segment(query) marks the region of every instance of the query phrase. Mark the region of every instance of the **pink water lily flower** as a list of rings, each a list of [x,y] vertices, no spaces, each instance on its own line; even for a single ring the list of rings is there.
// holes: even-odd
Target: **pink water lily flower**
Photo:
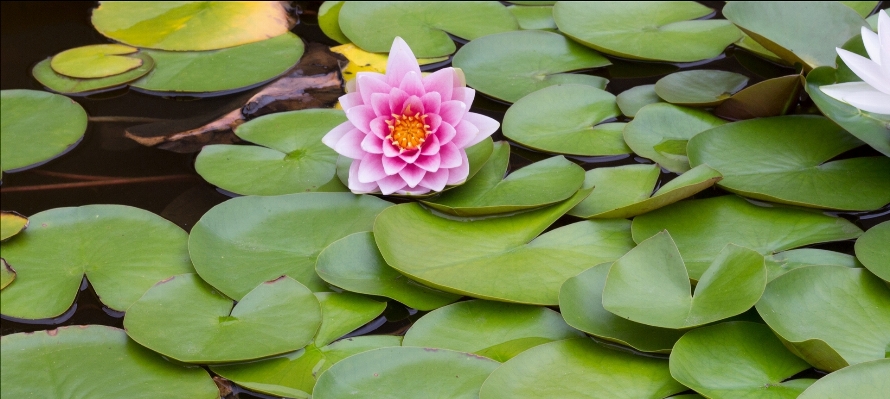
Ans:
[[[494,119],[469,111],[476,91],[466,87],[462,72],[453,68],[444,68],[423,78],[413,53],[404,40],[396,36],[391,49],[385,74],[367,72],[357,73],[355,91],[340,97],[339,101],[349,120],[331,130],[321,141],[338,153],[353,160],[349,171],[348,188],[355,193],[410,194],[415,195],[440,191],[447,185],[463,184],[468,177],[469,165],[465,149],[487,138],[498,129],[499,123]]]

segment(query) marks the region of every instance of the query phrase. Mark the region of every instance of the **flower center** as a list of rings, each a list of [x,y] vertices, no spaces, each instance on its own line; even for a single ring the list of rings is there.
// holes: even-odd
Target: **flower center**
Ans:
[[[423,143],[429,133],[430,126],[425,123],[426,114],[412,113],[409,105],[402,115],[393,114],[391,119],[386,121],[390,132],[387,138],[402,151],[418,149]]]

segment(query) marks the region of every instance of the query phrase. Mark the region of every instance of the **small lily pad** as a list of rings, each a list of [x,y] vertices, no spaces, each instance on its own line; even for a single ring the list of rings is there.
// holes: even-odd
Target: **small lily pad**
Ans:
[[[0,390],[8,397],[23,398],[56,398],[60,397],[108,399],[117,398],[150,399],[172,395],[200,399],[213,399],[219,397],[219,391],[207,372],[199,367],[180,365],[167,361],[157,354],[128,339],[124,331],[116,328],[96,325],[62,327],[55,330],[13,334],[0,337],[3,362]]]
[[[588,197],[568,212],[567,214],[587,219],[596,218],[630,218],[665,206],[691,196],[713,185],[722,178],[720,174],[706,165],[701,165],[686,172],[666,184],[653,193],[661,170],[657,164],[636,164],[616,167],[596,168],[586,172],[583,188],[597,187]]]
[[[789,75],[763,81],[741,90],[722,103],[714,110],[715,114],[726,119],[735,120],[740,120],[783,115],[797,105],[803,80],[801,75]]]
[[[856,241],[855,248],[856,257],[862,262],[862,264],[874,274],[886,281],[890,281],[890,248],[887,247],[890,242],[890,220],[879,224],[869,229]]]
[[[771,281],[756,307],[762,318],[795,354],[819,369],[833,371],[855,364],[885,358],[890,336],[890,288],[881,280],[864,269],[832,266],[814,266],[795,269]]]
[[[693,292],[687,270],[679,251],[670,234],[665,231],[645,240],[613,264],[607,277],[603,291],[603,307],[610,312],[635,322],[663,328],[680,329],[695,327],[731,317],[745,312],[757,303],[767,283],[767,274],[762,255],[753,250],[730,244],[722,250],[700,278]]]
[[[636,86],[617,95],[616,102],[623,115],[633,118],[640,109],[647,105],[657,103],[662,101],[655,91],[654,84]]]
[[[669,171],[676,173],[684,173],[690,169],[689,163],[686,152],[687,143],[692,137],[701,132],[727,123],[721,119],[705,111],[663,103],[645,106],[638,111],[633,121],[629,122],[623,132],[626,143],[636,154],[651,159]]]
[[[568,326],[558,312],[542,307],[478,300],[455,303],[436,310],[420,318],[406,333],[403,342],[403,346],[411,346],[447,349],[478,354],[503,362],[532,347],[549,342],[583,336],[583,333]]]
[[[168,357],[187,363],[228,363],[256,359],[297,350],[311,343],[322,322],[322,316],[318,300],[305,286],[286,276],[259,285],[235,304],[193,274],[183,274],[164,281],[152,288],[128,309],[124,321],[127,334],[136,342]]]
[[[860,141],[825,117],[807,115],[794,115],[750,120],[723,125],[697,135],[690,140],[687,149],[691,166],[706,164],[720,172],[725,177],[717,184],[723,188],[748,197],[775,202],[818,208],[842,210],[875,210],[890,202],[890,158],[881,156],[853,158],[828,162],[832,158],[861,145]]]
[[[477,216],[519,211],[548,205],[565,200],[577,192],[584,179],[584,172],[582,168],[560,156],[549,158],[517,170],[504,178],[509,163],[510,153],[510,145],[505,142],[497,142],[490,158],[478,173],[468,182],[433,199],[420,201],[432,208],[447,213],[459,216]]]
[[[498,367],[499,363],[484,357],[449,350],[412,347],[390,347],[371,350],[348,357],[335,364],[320,376],[313,392],[313,399],[375,398],[404,399],[416,398],[418,392],[428,392],[441,398],[460,399],[473,399],[478,398],[480,387],[487,377]]]
[[[604,89],[608,80],[601,77],[567,72],[606,66],[611,63],[605,57],[556,33],[537,31],[515,31],[486,36],[472,41],[461,48],[454,56],[453,65],[463,70],[466,76],[467,84],[480,92],[507,102],[514,102],[533,92],[553,85],[575,83]]]
[[[211,209],[194,225],[189,238],[189,251],[196,269],[203,279],[229,297],[238,301],[260,283],[285,275],[292,277],[316,292],[329,291],[328,285],[315,274],[315,265],[318,254],[331,243],[353,233],[371,230],[375,217],[391,204],[372,196],[358,196],[347,193],[300,193],[271,197],[240,197],[229,200]]]
[[[314,293],[320,305],[323,319],[315,338],[314,343],[315,347],[323,347],[377,318],[386,308],[386,303],[375,300],[366,296],[348,292],[337,293],[333,292]]]
[[[154,68],[154,60],[144,52],[138,52],[132,56],[141,60],[142,64],[136,68],[120,74],[101,78],[89,79],[74,78],[62,75],[54,71],[50,65],[51,57],[39,62],[32,70],[33,76],[43,85],[49,89],[56,92],[71,95],[86,95],[100,91],[109,90],[120,87],[141,78]]]
[[[298,62],[304,51],[304,45],[301,39],[292,33],[286,33],[279,36],[262,41],[219,50],[201,51],[178,51],[142,50],[155,60],[156,67],[150,72],[130,85],[136,89],[163,94],[174,93],[210,93],[220,95],[251,88],[266,82],[286,72]]]
[[[45,92],[29,90],[3,90],[0,94],[3,118],[0,124],[0,168],[3,172],[22,168],[49,160],[61,154],[78,143],[86,131],[88,115],[80,105],[68,98],[60,95]]]
[[[366,51],[388,53],[395,37],[402,37],[407,43],[417,57],[437,57],[450,55],[455,52],[456,47],[449,34],[468,40],[474,39],[491,34],[519,29],[516,20],[503,4],[494,1],[428,2],[423,1],[407,2],[365,2],[353,1],[344,3],[339,15],[339,23],[343,33],[354,43]],[[382,23],[382,21],[398,21],[398,23]]]
[[[890,372],[890,359],[882,359],[862,363],[850,366],[832,373],[818,380],[797,398],[802,399],[813,399],[850,397],[855,398],[878,398],[890,391],[890,381],[886,377]]]
[[[674,380],[670,375],[667,359],[636,355],[627,351],[602,345],[586,338],[579,338],[553,342],[535,347],[511,359],[492,373],[483,385],[479,395],[479,399],[525,399],[540,398],[585,399],[608,393],[611,397],[632,398],[661,398],[689,389]]]
[[[801,248],[777,253],[765,257],[766,265],[768,273],[768,281],[771,281],[780,276],[790,271],[801,267],[810,266],[841,266],[851,268],[862,267],[862,264],[853,256],[842,253],[812,248]]]
[[[285,34],[290,28],[287,11],[284,4],[277,2],[217,2],[207,1],[185,2],[152,2],[148,1],[122,2],[103,2],[93,11],[91,21],[98,31],[109,38],[132,46],[174,51],[195,51],[220,49],[259,41]]]
[[[738,73],[716,70],[690,70],[673,73],[662,78],[657,81],[654,89],[660,98],[671,104],[701,107],[710,107],[718,105],[746,86],[748,78]]]
[[[18,275],[17,282],[3,290],[0,296],[0,309],[3,315],[25,319],[45,319],[63,314],[73,303],[84,276],[88,278],[103,304],[114,310],[124,311],[157,282],[174,275],[193,272],[187,249],[187,235],[181,228],[153,213],[141,209],[118,205],[91,205],[80,207],[56,208],[33,215],[30,219],[31,226],[13,240],[3,243],[0,249],[3,258],[15,267]]]
[[[599,124],[606,120],[617,117],[620,113],[615,96],[603,90],[591,86],[575,84],[565,84],[552,86],[536,91],[520,99],[507,110],[502,127],[504,136],[525,146],[546,152],[586,156],[594,156],[626,154],[631,152],[624,142],[621,133],[623,125]]]
[[[335,176],[337,153],[322,143],[320,139],[333,128],[346,121],[343,111],[324,109],[307,109],[266,115],[242,124],[235,129],[235,134],[242,139],[263,146],[227,145],[211,145],[203,147],[195,163],[196,171],[209,182],[225,190],[242,195],[278,195],[309,191],[322,191],[324,185]]]
[[[785,380],[810,367],[807,363],[788,351],[766,325],[748,322],[727,322],[690,331],[676,343],[670,357],[670,373],[676,380],[700,393],[712,398],[729,397],[766,397],[780,399],[794,399],[816,380],[810,379]]]
[[[678,62],[690,62],[718,57],[727,46],[737,41],[742,34],[730,21],[714,19],[698,19],[713,13],[712,9],[693,2],[660,1],[643,3],[617,2],[557,2],[553,11],[555,21],[560,31],[586,45],[604,53],[623,58],[646,60]]]
[[[18,234],[27,228],[29,224],[28,218],[14,211],[0,211],[0,241],[4,241]]]
[[[599,338],[625,345],[644,352],[670,353],[671,349],[676,341],[684,334],[685,330],[680,330],[656,327],[638,323],[616,315],[604,309],[602,301],[602,295],[608,273],[613,261],[592,267],[569,279],[561,286],[559,297],[559,304],[562,315],[568,324],[573,327]]]
[[[330,38],[342,44],[352,43],[343,33],[339,25],[339,13],[345,1],[326,1],[318,8],[318,24],[320,29]]]
[[[731,243],[752,249],[764,255],[817,243],[853,239],[861,235],[863,231],[847,220],[809,210],[782,206],[759,206],[732,195],[698,200],[685,200],[637,217],[633,221],[632,227],[634,240],[640,242],[664,230],[668,230],[676,243],[692,279],[697,280],[725,246]]]
[[[64,51],[52,57],[50,63],[51,67],[55,72],[69,77],[83,79],[107,77],[120,74],[137,68],[143,64],[143,60],[133,56],[126,56],[135,53],[140,49],[120,44],[99,44],[75,48]]]
[[[628,220],[583,221],[555,229],[537,236],[568,210],[589,194],[589,190],[581,190],[570,199],[550,206],[509,216],[495,217],[477,220],[440,217],[416,203],[398,205],[382,212],[375,222],[374,233],[376,242],[388,264],[405,275],[426,285],[446,291],[485,299],[541,305],[557,305],[560,285],[567,279],[593,264],[615,260],[634,246],[628,236]],[[491,284],[500,280],[502,284]]]
[[[458,300],[462,296],[427,287],[405,277],[386,263],[378,251],[372,232],[360,232],[345,237],[331,244],[318,255],[316,266],[316,273],[328,283],[350,291],[370,295],[382,296],[394,299],[412,308],[424,311],[436,309]]]
[[[240,364],[210,366],[213,372],[246,388],[259,392],[291,398],[307,399],[311,397],[317,378],[334,364],[350,356],[378,348],[400,346],[401,336],[375,335],[344,339],[323,347],[318,347],[313,344],[297,351],[278,357]]]
[[[555,31],[557,27],[552,14],[552,6],[537,6],[513,5],[507,7],[516,19],[521,29],[526,30],[548,30]]]
[[[5,259],[0,258],[0,289],[4,289],[12,283],[15,279],[17,274],[13,268],[7,263]]]

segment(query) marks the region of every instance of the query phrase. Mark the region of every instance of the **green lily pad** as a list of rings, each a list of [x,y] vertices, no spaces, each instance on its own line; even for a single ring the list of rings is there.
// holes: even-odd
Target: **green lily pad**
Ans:
[[[559,304],[561,313],[567,323],[571,326],[599,338],[625,345],[644,352],[670,353],[671,349],[676,341],[684,334],[684,330],[661,328],[638,323],[615,315],[603,308],[602,295],[608,273],[613,262],[608,262],[592,267],[569,279],[561,286],[559,297]]]
[[[352,43],[345,35],[340,28],[339,21],[339,13],[345,1],[326,1],[319,7],[318,14],[318,23],[319,27],[325,35],[339,43],[343,44]]]
[[[860,28],[868,24],[853,9],[837,2],[808,2],[803,4],[787,2],[736,2],[727,4],[722,11],[724,16],[761,45],[791,64],[800,63],[807,71],[820,66],[833,66],[836,55],[835,48],[840,47],[849,39],[860,32]],[[799,32],[809,32],[804,35]]]
[[[676,380],[700,393],[713,398],[728,397],[761,397],[794,399],[816,380],[810,379],[785,380],[810,367],[806,362],[789,352],[766,325],[748,322],[727,322],[690,331],[676,343],[670,357],[670,373]]]
[[[734,44],[739,47],[762,58],[770,61],[770,62],[782,65],[788,65],[787,62],[777,55],[764,47],[759,43],[746,34],[743,34],[742,38]]]
[[[153,59],[144,52],[138,52],[132,56],[141,60],[142,64],[136,68],[120,74],[101,78],[89,79],[74,78],[62,75],[54,71],[50,65],[51,57],[39,62],[32,70],[33,76],[43,85],[49,89],[56,92],[71,95],[86,95],[100,91],[114,89],[141,78],[154,68],[155,63]]]
[[[67,97],[45,92],[29,90],[3,90],[0,94],[0,106],[3,117],[0,123],[0,168],[3,172],[22,168],[53,159],[78,143],[86,131],[88,116],[81,106]]]
[[[28,218],[14,211],[0,211],[0,241],[4,241],[18,234],[27,228],[29,224]]]
[[[320,375],[336,363],[350,356],[378,348],[400,346],[401,340],[400,336],[379,335],[377,336],[366,336],[344,339],[320,348],[312,344],[300,350],[278,357],[247,363],[228,365],[215,365],[210,367],[213,372],[246,388],[259,392],[291,398],[307,399],[311,397],[315,384]]]
[[[7,263],[5,259],[0,258],[0,263],[2,263],[2,267],[0,267],[0,289],[4,289],[12,283],[15,279],[17,274],[15,270]]]
[[[607,66],[611,64],[605,57],[556,33],[539,31],[514,31],[486,36],[472,41],[461,48],[454,56],[453,65],[464,70],[468,85],[485,94],[509,102],[515,102],[531,93],[552,85],[574,83],[604,89],[609,80],[596,76],[570,73],[566,72]]]
[[[556,30],[557,27],[552,14],[552,6],[535,6],[513,5],[507,7],[516,19],[521,29],[526,30]]]
[[[518,101],[507,110],[502,126],[504,136],[527,147],[546,152],[586,156],[593,156],[626,154],[631,152],[624,142],[621,134],[624,125],[605,124],[596,125],[606,120],[617,117],[620,113],[615,96],[603,90],[591,86],[575,84],[566,84],[547,87],[529,94]]]
[[[567,214],[587,219],[596,218],[630,218],[665,206],[691,196],[712,186],[721,179],[721,175],[706,165],[701,165],[686,172],[666,184],[653,193],[661,170],[657,164],[635,164],[615,167],[596,168],[586,172],[583,188],[597,187],[588,197],[568,212]]]
[[[335,176],[337,153],[322,143],[321,138],[335,127],[347,120],[343,111],[328,109],[307,109],[266,115],[242,124],[235,129],[235,134],[242,139],[262,146],[228,145],[223,144],[204,146],[197,158],[195,165],[197,172],[209,182],[225,190],[242,195],[278,195],[309,191],[319,191]]]
[[[107,77],[120,74],[137,68],[143,64],[143,60],[133,56],[126,56],[135,53],[140,49],[120,44],[96,44],[66,50],[52,57],[50,63],[51,67],[55,72],[69,77],[83,79]]]
[[[801,267],[810,266],[841,266],[850,268],[863,267],[855,257],[842,253],[812,248],[802,248],[782,252],[766,256],[765,258],[769,282],[780,276],[790,271]]]
[[[0,255],[16,268],[19,280],[0,293],[0,311],[4,315],[25,319],[39,319],[55,317],[64,313],[72,305],[85,274],[104,305],[115,310],[124,311],[158,281],[177,274],[193,272],[187,249],[187,234],[176,225],[148,211],[121,205],[90,205],[52,209],[30,216],[31,227],[12,240],[0,245]]]
[[[463,185],[433,199],[420,201],[430,207],[439,211],[459,216],[477,216],[519,211],[548,205],[565,200],[577,192],[584,180],[584,172],[582,168],[560,156],[549,158],[517,170],[505,178],[510,156],[510,145],[506,142],[497,142],[490,158],[475,177]]]
[[[616,102],[623,115],[634,118],[640,109],[647,105],[662,102],[661,98],[657,94],[654,89],[655,84],[641,85],[624,91],[616,96]]]
[[[380,302],[366,296],[347,292],[338,293],[332,292],[314,293],[321,307],[323,320],[315,337],[314,343],[315,347],[323,347],[373,320],[383,313],[387,305],[385,302]]]
[[[632,228],[634,240],[640,242],[664,230],[668,230],[678,247],[691,278],[697,280],[725,246],[731,243],[752,249],[764,255],[817,243],[853,239],[861,235],[862,231],[847,220],[804,209],[778,206],[759,206],[732,195],[698,200],[686,200],[637,217],[633,221]]]
[[[803,80],[801,75],[789,75],[763,81],[746,88],[733,95],[728,99],[720,104],[714,111],[715,115],[732,120],[740,120],[783,115],[797,105]]]
[[[535,347],[511,359],[492,373],[483,385],[479,397],[481,399],[494,399],[509,398],[513,399],[538,398],[585,399],[602,395],[619,398],[662,398],[688,389],[670,377],[667,359],[635,355],[628,351],[604,346],[586,338],[580,338],[553,342]]]
[[[877,7],[880,2],[878,1],[841,1],[839,2],[851,8],[859,14],[862,18],[868,17],[871,13]]]
[[[700,132],[725,124],[726,122],[710,113],[700,110],[662,103],[645,106],[638,111],[633,121],[627,124],[623,134],[627,145],[638,155],[651,159],[669,171],[676,173],[686,173],[690,168],[686,150],[688,140]]]
[[[820,90],[820,86],[842,83],[846,80],[840,78],[836,70],[830,67],[821,67],[813,70],[807,75],[805,88],[810,97],[823,114],[842,127],[848,132],[890,158],[890,117],[883,115],[862,111],[848,104],[839,101],[827,95]]]
[[[613,2],[557,2],[553,11],[554,18],[560,31],[586,45],[604,53],[624,58],[676,62],[690,62],[714,58],[720,55],[726,47],[741,38],[741,32],[727,20],[698,20],[714,12],[709,8],[693,2],[660,1],[643,3]]]
[[[122,398],[149,399],[174,395],[180,397],[212,399],[219,397],[219,391],[207,372],[199,367],[178,365],[165,360],[160,356],[128,339],[124,331],[111,327],[90,325],[62,327],[55,330],[13,334],[0,337],[3,362],[0,390],[8,397],[23,398]]]
[[[725,247],[700,278],[693,292],[687,270],[679,251],[670,234],[666,231],[645,240],[612,265],[608,274],[603,291],[603,307],[610,312],[635,322],[663,328],[680,329],[695,327],[731,317],[745,312],[757,303],[767,283],[767,274],[762,255],[753,250],[731,244]]]
[[[530,348],[544,343],[583,336],[583,333],[568,326],[558,312],[542,307],[514,304],[481,300],[473,300],[455,303],[436,310],[420,318],[406,333],[403,340],[403,346],[411,346],[447,349],[478,354],[503,362]],[[504,351],[497,347],[508,347],[510,350]],[[493,354],[504,355],[492,357]]]
[[[449,350],[412,347],[387,347],[368,351],[351,356],[333,365],[319,377],[313,393],[313,399],[376,398],[401,399],[415,398],[419,392],[428,393],[435,397],[455,399],[478,399],[479,388],[492,371],[498,367],[499,363],[484,357]]]
[[[423,311],[436,309],[458,300],[462,296],[433,289],[410,280],[387,264],[378,250],[372,232],[360,232],[345,237],[331,244],[318,255],[315,272],[325,281],[346,290],[369,295],[383,296],[394,299],[410,307]]]
[[[182,274],[161,282],[151,289],[128,309],[124,321],[125,330],[133,340],[146,347],[173,359],[189,363],[228,363],[261,358],[297,350],[312,342],[322,322],[322,316],[318,300],[305,286],[286,276],[260,284],[233,306],[232,300],[219,293],[194,274]]]
[[[890,288],[881,280],[862,268],[849,268],[833,266],[816,266],[795,269],[771,281],[756,307],[762,318],[795,354],[819,369],[833,371],[854,364],[885,358],[890,340]]]
[[[826,162],[832,158],[861,145],[861,141],[850,135],[830,120],[820,116],[794,115],[743,121],[721,126],[695,136],[689,142],[687,149],[691,166],[706,164],[720,172],[725,177],[717,184],[722,188],[748,197],[770,201],[810,207],[841,210],[875,210],[890,202],[890,158],[881,156],[855,158]]]
[[[718,105],[746,86],[748,78],[738,73],[716,70],[690,70],[673,73],[658,80],[655,85],[654,90],[661,99],[672,104],[701,107],[710,107]]]
[[[251,88],[266,82],[286,72],[298,62],[304,51],[304,45],[301,39],[292,33],[287,33],[276,37],[258,42],[219,50],[201,51],[178,51],[142,50],[155,60],[156,67],[150,72],[130,85],[135,88],[150,92],[169,93],[212,93],[220,95]]]
[[[347,193],[299,193],[272,197],[240,197],[229,200],[211,209],[194,225],[189,238],[189,251],[196,269],[203,279],[229,297],[238,301],[258,284],[287,274],[316,292],[329,291],[327,284],[314,273],[317,255],[331,243],[353,233],[371,230],[375,217],[391,204],[372,196],[358,196]]]
[[[886,281],[890,281],[890,248],[887,247],[890,242],[890,221],[886,221],[875,226],[869,229],[856,241],[855,248],[856,256],[869,271]]]
[[[491,34],[519,29],[516,20],[503,4],[493,1],[476,1],[438,2],[424,1],[402,2],[355,2],[345,2],[339,14],[339,23],[343,33],[356,45],[367,51],[384,53],[389,51],[395,37],[402,37],[407,43],[417,57],[426,58],[445,56],[455,53],[456,47],[449,34],[467,40],[471,40]],[[383,23],[383,21],[398,21],[395,23]]]
[[[583,221],[555,229],[538,237],[540,233],[568,210],[589,194],[589,190],[583,190],[566,201],[543,208],[514,215],[477,220],[442,218],[415,203],[398,205],[382,212],[375,222],[374,229],[375,240],[386,262],[403,274],[426,285],[446,291],[485,299],[541,305],[557,305],[560,284],[591,265],[617,259],[634,246],[628,235],[628,222],[623,220]],[[495,285],[491,281],[503,281]]]
[[[890,391],[890,381],[886,377],[890,372],[890,359],[883,359],[857,364],[832,373],[820,379],[798,397],[800,399],[840,398],[844,397],[867,398],[878,398]]]
[[[208,1],[186,2],[112,2],[102,2],[92,13],[91,22],[100,33],[116,41],[138,47],[177,51],[213,50],[251,43],[285,34],[290,28],[288,13],[283,4],[276,2],[216,2]]]

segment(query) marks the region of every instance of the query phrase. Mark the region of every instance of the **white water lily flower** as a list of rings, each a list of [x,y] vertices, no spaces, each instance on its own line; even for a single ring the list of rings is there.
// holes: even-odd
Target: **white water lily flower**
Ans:
[[[864,81],[835,84],[821,87],[822,92],[833,98],[851,105],[864,111],[882,114],[890,114],[890,18],[885,10],[881,10],[878,19],[878,30],[877,34],[866,28],[862,27],[862,39],[869,58],[864,57],[840,48],[836,49],[838,54],[850,69]]]

